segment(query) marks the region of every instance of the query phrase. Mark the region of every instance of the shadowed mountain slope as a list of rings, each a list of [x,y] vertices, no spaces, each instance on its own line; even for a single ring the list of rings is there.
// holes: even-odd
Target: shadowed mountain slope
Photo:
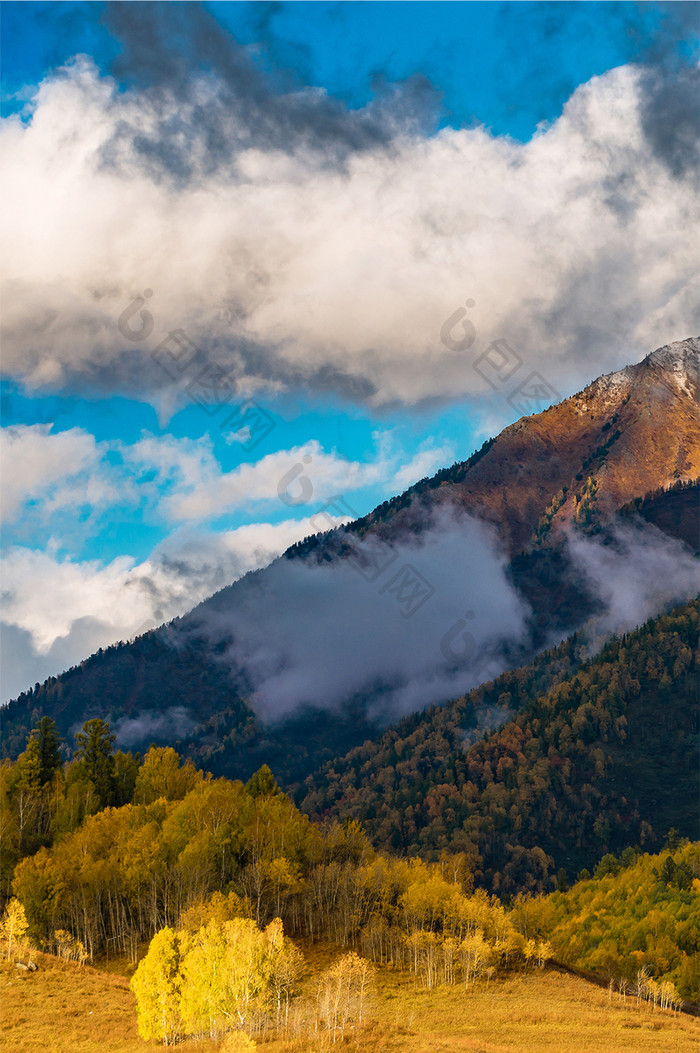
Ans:
[[[698,838],[699,757],[698,658],[699,600],[652,620],[639,629],[609,642],[597,657],[581,663],[582,642],[574,637],[529,665],[505,675],[448,705],[429,709],[329,763],[307,781],[302,808],[315,818],[359,819],[378,848],[430,858],[445,850],[464,853],[479,882],[502,894],[522,889],[547,890],[561,867],[573,878],[583,867],[592,867],[604,854],[640,844],[659,850],[671,828],[690,838]],[[479,726],[487,732],[479,742]]]

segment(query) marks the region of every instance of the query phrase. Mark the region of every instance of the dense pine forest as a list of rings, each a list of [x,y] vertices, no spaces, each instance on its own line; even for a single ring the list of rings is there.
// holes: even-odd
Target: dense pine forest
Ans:
[[[451,704],[411,718],[325,767],[309,781],[302,807],[312,815],[357,818],[378,848],[435,858],[443,850],[463,853],[478,881],[492,891],[512,895],[524,889],[547,891],[560,871],[568,881],[609,852],[619,853],[632,843],[658,850],[672,827],[691,838],[697,836],[697,738],[698,600],[650,621],[636,631],[610,641],[596,657],[582,662],[584,642],[574,637],[525,668],[504,675]],[[498,728],[471,745],[485,719]]]

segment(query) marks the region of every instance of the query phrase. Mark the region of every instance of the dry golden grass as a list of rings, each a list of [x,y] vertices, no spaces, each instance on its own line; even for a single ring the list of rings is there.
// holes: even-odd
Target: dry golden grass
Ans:
[[[342,1049],[348,1053],[688,1053],[700,1050],[700,1022],[687,1016],[636,1005],[633,997],[621,1002],[616,993],[610,1002],[607,991],[585,980],[561,971],[549,969],[513,976],[476,987],[466,994],[461,987],[444,987],[429,991],[418,987],[410,976],[385,970],[378,971],[372,1020],[361,1034],[334,1045],[309,1039],[281,1040],[259,1043],[260,1053],[315,1053],[323,1050]],[[315,966],[322,966],[324,955],[320,950]]]
[[[466,994],[460,987],[440,988],[431,992],[417,988],[410,977],[380,969],[371,1021],[361,1034],[333,1046],[315,1039],[258,1040],[259,1053],[309,1053],[328,1048],[349,1053],[647,1053],[689,1053],[700,1049],[700,1023],[690,1017],[638,1007],[630,997],[624,1005],[615,995],[610,1003],[606,991],[579,978],[553,970],[516,975],[480,986]],[[20,973],[4,962],[0,967],[0,1006],[2,1011],[3,1053],[120,1053],[131,1050],[152,1053],[164,1047],[142,1041],[137,1035],[135,1005],[126,977],[35,954],[40,970],[32,974]],[[184,1042],[176,1048],[184,1053],[216,1053],[217,1042]],[[328,963],[328,953],[319,949],[309,956],[314,969]]]
[[[25,974],[6,961],[0,963],[0,1021],[3,1053],[101,1053],[120,1053],[131,1050],[147,1053],[162,1053],[163,1047],[140,1039],[136,1027],[136,1003],[127,978],[34,952],[32,957],[39,967],[37,972]],[[211,1050],[210,1044],[190,1042],[177,1047],[184,1052]]]
[[[625,1005],[614,996],[610,1003],[606,991],[577,977],[551,970],[515,976],[480,986],[466,994],[460,988],[440,988],[432,992],[417,990],[408,978],[394,978],[389,985],[382,976],[375,1017],[381,1026],[357,1047],[362,1050],[382,1049],[383,1053],[536,1053],[638,1053],[642,1051],[670,1053],[698,1050],[700,1026],[690,1018],[636,1006],[629,997]]]

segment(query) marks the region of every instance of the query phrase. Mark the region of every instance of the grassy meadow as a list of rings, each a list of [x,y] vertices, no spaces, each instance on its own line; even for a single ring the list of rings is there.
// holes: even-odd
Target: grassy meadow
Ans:
[[[700,1048],[700,1021],[685,1015],[637,1006],[634,997],[609,999],[607,991],[574,975],[550,968],[480,983],[466,995],[460,987],[441,987],[430,991],[417,987],[412,977],[387,969],[378,969],[376,991],[363,1031],[332,1044],[327,1037],[258,1039],[257,1049],[266,1053],[315,1053],[332,1048],[361,1053],[643,1053],[683,1053]],[[3,961],[0,971],[3,1053],[154,1053],[164,1047],[139,1039],[136,1028],[135,1000],[125,976],[37,954],[38,972],[25,974]],[[323,950],[307,947],[307,968],[296,1013],[303,1014],[304,995],[313,991],[314,975],[330,958]],[[214,1053],[227,1047],[214,1041],[184,1041],[176,1047],[184,1053]]]

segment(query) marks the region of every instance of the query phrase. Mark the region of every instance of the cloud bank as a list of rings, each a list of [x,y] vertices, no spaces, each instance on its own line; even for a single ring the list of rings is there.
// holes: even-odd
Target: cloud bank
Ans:
[[[132,53],[132,86],[122,91],[83,56],[41,82],[25,116],[4,120],[4,218],[5,369],[30,385],[127,392],[158,401],[179,386],[150,356],[169,331],[182,328],[203,353],[233,372],[242,390],[277,390],[305,385],[376,405],[483,395],[487,386],[470,365],[493,339],[504,338],[559,391],[576,389],[596,375],[697,330],[700,317],[694,246],[700,233],[696,178],[695,69],[671,77],[630,65],[612,70],[575,90],[559,119],[522,144],[480,128],[426,132],[425,95],[404,86],[386,105],[346,112],[318,89],[275,91],[220,39],[206,40],[207,67],[184,79],[164,59],[142,69]],[[453,351],[441,341],[441,326],[469,300],[466,323],[475,327],[474,343]],[[133,308],[136,337],[117,321]]]
[[[463,513],[441,510],[426,531],[392,544],[370,537],[354,541],[352,557],[318,564],[308,560],[283,560],[202,606],[183,627],[188,632],[207,635],[219,648],[226,643],[225,659],[250,685],[249,702],[264,721],[275,722],[311,707],[339,712],[357,703],[384,725],[406,714],[459,696],[525,660],[530,652],[530,609],[507,574],[508,559],[491,528]],[[582,640],[592,655],[611,633],[627,632],[664,609],[694,596],[700,589],[699,563],[684,545],[646,524],[618,526],[605,541],[573,533],[567,539],[573,574],[583,572],[587,593],[599,600],[599,612],[582,625]]]
[[[219,462],[210,439],[144,435],[135,442],[98,441],[81,427],[56,432],[51,424],[9,426],[0,432],[0,449],[4,465],[0,493],[6,548],[2,591],[4,652],[2,699],[9,699],[38,679],[58,674],[97,649],[148,630],[191,609],[194,605],[253,569],[262,568],[294,542],[329,526],[328,517],[319,513],[329,498],[341,493],[349,496],[329,513],[336,524],[355,517],[356,490],[374,486],[402,489],[454,458],[452,450],[425,443],[406,464],[390,432],[377,433],[374,457],[364,461],[349,460],[313,441],[225,470]],[[78,555],[85,544],[94,553],[103,531],[138,513],[148,525],[169,527],[172,532],[144,560],[123,556],[110,562]],[[230,530],[231,515],[251,520]]]
[[[584,626],[591,650],[595,652],[610,633],[621,634],[634,628],[673,604],[690,599],[700,592],[700,563],[682,542],[665,534],[652,525],[640,521],[629,525],[615,525],[605,540],[571,532],[568,539],[568,548],[576,566],[583,572],[592,589],[602,602],[602,610]]]
[[[177,616],[246,573],[266,565],[291,544],[312,532],[308,518],[275,524],[257,523],[218,533],[197,529],[177,531],[154,549],[149,558],[139,563],[130,557],[120,557],[105,565],[96,560],[71,560],[50,549],[42,552],[18,546],[10,549],[4,557],[2,596],[2,702],[10,700],[35,682],[60,673],[102,647],[139,635]]]
[[[502,671],[508,663],[506,652],[524,642],[529,609],[506,578],[507,557],[498,548],[493,531],[471,517],[441,510],[427,531],[392,545],[369,538],[354,542],[352,558],[317,564],[297,559],[278,561],[264,573],[240,582],[232,595],[223,594],[194,613],[188,631],[207,634],[213,642],[228,641],[226,656],[235,670],[243,670],[252,686],[251,703],[264,720],[278,720],[308,706],[334,710],[360,698],[370,714],[383,722],[457,695]]]

